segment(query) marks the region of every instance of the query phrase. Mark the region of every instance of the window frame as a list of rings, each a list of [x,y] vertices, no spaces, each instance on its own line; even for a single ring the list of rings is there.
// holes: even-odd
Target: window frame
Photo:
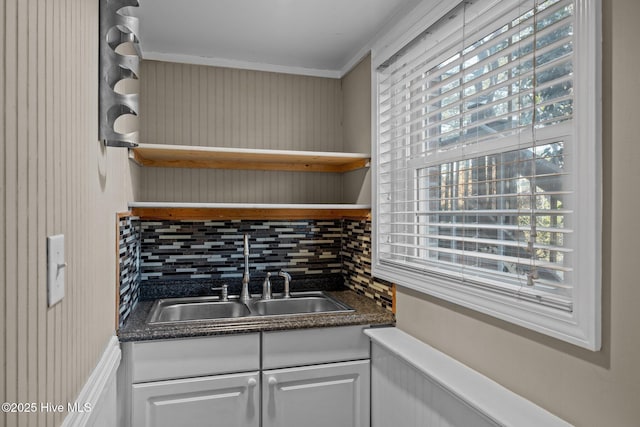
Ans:
[[[425,277],[424,273],[403,267],[381,263],[378,251],[378,172],[377,161],[379,157],[378,130],[378,67],[451,10],[453,4],[444,0],[424,0],[413,11],[390,28],[373,44],[371,69],[372,131],[372,272],[374,276],[394,283],[492,316],[593,351],[601,349],[601,284],[602,196],[601,127],[602,116],[601,51],[601,0],[575,0],[574,116],[571,121],[572,139],[580,142],[580,148],[572,153],[577,158],[574,182],[580,183],[576,189],[575,208],[579,221],[572,236],[575,255],[575,286],[573,290],[573,309],[570,313],[474,287],[462,286],[456,281],[434,275]],[[487,12],[500,1],[492,0],[487,2]]]

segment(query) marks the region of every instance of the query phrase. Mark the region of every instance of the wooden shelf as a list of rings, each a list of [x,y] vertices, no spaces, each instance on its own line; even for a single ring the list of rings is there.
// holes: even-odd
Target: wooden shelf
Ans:
[[[161,220],[286,220],[313,219],[340,219],[344,218],[361,219],[370,218],[370,205],[338,204],[242,204],[220,203],[176,203],[154,202],[134,202],[129,204],[132,215],[146,219]]]
[[[219,147],[190,146],[155,144],[141,144],[137,147],[130,149],[130,158],[142,166],[159,167],[235,169],[260,170],[325,172],[345,172],[364,168],[369,166],[370,154],[356,153],[319,152],[257,149],[246,149]]]

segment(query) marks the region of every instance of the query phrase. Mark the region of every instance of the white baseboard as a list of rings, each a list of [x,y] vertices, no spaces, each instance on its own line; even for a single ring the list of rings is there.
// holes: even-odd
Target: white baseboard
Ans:
[[[70,409],[61,427],[117,427],[116,380],[116,374],[121,358],[121,354],[119,342],[116,336],[112,336],[109,340],[101,358],[86,382],[75,401],[75,407]]]

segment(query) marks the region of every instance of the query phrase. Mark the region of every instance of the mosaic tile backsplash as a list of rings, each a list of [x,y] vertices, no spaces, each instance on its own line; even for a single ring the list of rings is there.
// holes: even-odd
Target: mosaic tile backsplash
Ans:
[[[345,219],[343,222],[343,235],[341,255],[343,268],[343,274],[345,285],[358,293],[369,297],[373,299],[380,305],[390,310],[393,308],[393,298],[392,283],[372,277],[371,272],[371,220],[351,220]]]
[[[143,281],[201,279],[241,279],[243,272],[243,234],[249,233],[251,272],[263,277],[262,272],[284,269],[294,278],[341,273],[342,266],[340,256],[342,232],[341,221],[319,221],[313,220],[287,221],[238,221],[141,221],[141,248],[140,261],[141,277]]]
[[[173,291],[180,292],[179,287],[189,286],[197,292],[210,292],[211,284],[220,281],[230,284],[230,291],[236,292],[243,273],[243,234],[250,234],[250,268],[252,288],[258,289],[267,271],[285,270],[291,274],[295,285],[315,280],[346,286],[363,295],[368,296],[387,309],[392,310],[392,284],[371,277],[371,222],[367,220],[333,220],[255,221],[243,220],[221,221],[163,221],[140,220],[131,217],[120,219],[120,263],[121,267],[120,324],[124,322],[138,297],[173,296]],[[274,287],[275,292],[279,283],[275,278]]]
[[[119,272],[119,298],[118,313],[119,317],[118,324],[122,326],[131,312],[138,300],[140,292],[139,288],[140,284],[139,257],[140,259],[140,245],[139,218],[130,216],[123,216],[118,219],[118,233],[119,237],[118,246]]]

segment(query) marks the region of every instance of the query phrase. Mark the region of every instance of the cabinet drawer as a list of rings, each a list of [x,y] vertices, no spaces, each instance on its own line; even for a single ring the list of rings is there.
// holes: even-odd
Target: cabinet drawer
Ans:
[[[212,375],[226,373],[260,370],[260,334],[254,334],[221,336],[160,341],[140,342],[131,343],[129,347],[132,370],[132,383],[179,378]]]
[[[370,358],[370,342],[368,338],[363,332],[368,326],[358,325],[354,326],[270,332],[263,333],[262,353],[263,369],[269,369],[344,361]]]

